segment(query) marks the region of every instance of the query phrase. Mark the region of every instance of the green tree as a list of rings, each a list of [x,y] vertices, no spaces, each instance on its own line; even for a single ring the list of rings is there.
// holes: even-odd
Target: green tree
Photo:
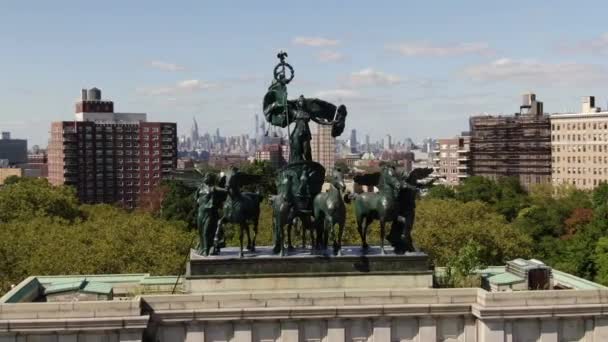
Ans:
[[[527,192],[520,184],[519,179],[514,177],[500,177],[497,181],[488,178],[477,176],[466,178],[463,183],[455,188],[456,198],[464,202],[475,201],[481,201],[489,204],[499,213],[503,215],[510,221],[516,217],[520,210],[526,207],[529,201]]]
[[[598,241],[595,249],[595,253],[594,260],[597,267],[597,272],[595,280],[603,284],[608,284],[608,237],[601,237]]]
[[[27,220],[35,216],[43,216],[45,215],[73,220],[80,215],[79,204],[73,188],[65,186],[61,186],[57,187],[52,185],[45,179],[23,178],[16,182],[3,186],[0,192],[0,222],[8,222],[16,219]]]
[[[11,175],[4,179],[3,185],[9,185],[17,183],[24,179],[24,178],[15,175]]]
[[[608,204],[608,183],[606,182],[602,182],[593,190],[592,195],[592,203],[594,208],[600,207],[600,206]]]
[[[448,186],[441,184],[437,185],[435,185],[431,187],[425,197],[431,199],[454,199],[456,196],[454,189]]]
[[[484,247],[481,259],[491,265],[498,265],[515,258],[529,256],[531,251],[531,241],[528,236],[515,228],[505,220],[503,216],[493,211],[488,205],[478,201],[464,203],[456,200],[449,200],[426,199],[419,201],[413,235],[414,241],[418,248],[428,253],[437,266],[445,266],[458,255],[459,251],[471,240]]]
[[[160,217],[167,220],[176,220],[186,222],[189,227],[196,227],[196,204],[194,200],[194,194],[196,189],[178,181],[166,181],[162,183],[166,190],[161,204],[160,213]]]
[[[159,275],[178,274],[182,272],[184,256],[187,254],[195,233],[187,231],[185,224],[157,219],[148,214],[128,211],[107,205],[82,206],[83,218],[71,221],[56,217],[44,216],[36,216],[27,220],[15,220],[0,225],[0,293],[8,290],[11,284],[15,284],[31,275],[134,273],[150,273]]]
[[[491,204],[496,203],[499,197],[499,189],[496,182],[488,178],[479,176],[474,176],[465,179],[456,189],[456,198],[463,202],[476,201],[480,201]]]
[[[261,178],[260,182],[250,185],[243,187],[243,190],[248,191],[261,192],[265,198],[276,193],[276,176],[277,170],[267,161],[257,161],[257,160],[252,163],[243,165],[240,169],[242,172],[260,176]]]
[[[457,256],[449,261],[447,267],[447,274],[449,275],[452,285],[459,287],[476,287],[480,286],[480,277],[475,274],[475,270],[482,269],[486,267],[485,261],[483,259],[483,255],[485,254],[484,247],[474,240],[471,239],[462,247],[458,251]]]

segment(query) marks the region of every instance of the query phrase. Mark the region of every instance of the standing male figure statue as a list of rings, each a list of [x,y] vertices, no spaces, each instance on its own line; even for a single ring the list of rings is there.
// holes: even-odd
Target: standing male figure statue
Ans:
[[[215,187],[216,179],[215,175],[211,173],[206,173],[202,182],[195,194],[195,199],[198,207],[197,216],[197,225],[199,237],[199,243],[197,251],[200,255],[208,256],[209,254],[218,255],[220,250],[222,241],[215,245],[213,244],[218,225],[219,215],[219,210],[222,201],[226,198],[226,194],[224,190]]]

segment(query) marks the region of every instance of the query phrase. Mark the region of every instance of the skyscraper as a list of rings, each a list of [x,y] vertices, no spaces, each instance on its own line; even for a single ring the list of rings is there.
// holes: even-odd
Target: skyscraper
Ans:
[[[177,143],[176,124],[168,122],[146,122],[146,113],[115,113],[112,101],[101,101],[101,90],[94,88],[82,91],[82,99],[76,103],[76,118],[72,121],[53,122],[51,126],[51,136],[48,149],[49,181],[54,184],[66,184],[74,186],[81,201],[85,203],[120,203],[129,207],[134,207],[139,195],[147,193],[176,167],[177,157]]]
[[[193,117],[193,125],[191,131],[191,140],[194,145],[196,145],[200,138],[199,131],[198,122],[197,124],[196,118]]]
[[[349,143],[350,153],[357,153],[357,133],[356,129],[352,129],[351,132]]]
[[[385,139],[384,140],[384,144],[383,148],[386,150],[390,150],[392,147],[392,138],[390,134],[387,134]]]

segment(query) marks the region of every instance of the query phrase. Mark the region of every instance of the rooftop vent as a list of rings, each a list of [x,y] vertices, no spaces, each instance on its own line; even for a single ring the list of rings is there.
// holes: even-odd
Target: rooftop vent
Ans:
[[[505,271],[525,279],[528,285],[528,290],[545,290],[551,288],[552,269],[540,261],[535,259],[528,260],[520,259],[514,259],[516,260],[509,261],[506,266]]]

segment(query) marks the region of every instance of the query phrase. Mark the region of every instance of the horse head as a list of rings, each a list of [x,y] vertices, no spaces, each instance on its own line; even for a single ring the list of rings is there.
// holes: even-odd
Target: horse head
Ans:
[[[343,173],[338,170],[333,170],[330,176],[329,183],[334,187],[341,192],[345,192],[346,188],[344,181]]]
[[[279,177],[278,177],[276,181],[277,189],[278,194],[283,196],[285,198],[289,198],[293,195],[292,191],[292,186],[293,182],[292,177],[293,176],[288,173],[284,173]]]
[[[395,167],[391,165],[384,165],[381,174],[379,184],[379,188],[380,192],[390,193],[394,196],[397,196],[402,187],[403,184],[397,172]]]

